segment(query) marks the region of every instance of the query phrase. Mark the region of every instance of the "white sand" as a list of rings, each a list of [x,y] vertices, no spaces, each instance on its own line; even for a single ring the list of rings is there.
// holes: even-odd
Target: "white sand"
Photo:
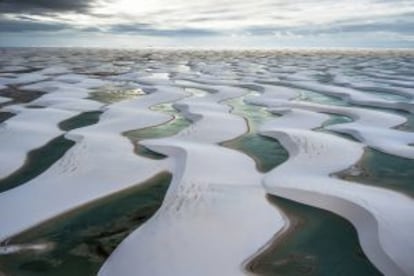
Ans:
[[[266,93],[248,101],[252,103],[271,107],[269,111],[283,115],[277,119],[266,122],[260,128],[262,134],[277,139],[289,151],[289,161],[268,173],[264,179],[264,184],[268,192],[280,196],[311,205],[329,210],[348,219],[357,229],[362,247],[369,258],[385,275],[411,275],[414,271],[414,265],[409,260],[414,248],[414,242],[410,239],[411,233],[410,229],[414,229],[414,220],[410,215],[414,210],[412,199],[399,193],[388,190],[341,180],[330,177],[333,173],[346,169],[358,161],[363,153],[363,145],[335,136],[310,130],[321,126],[323,122],[327,120],[330,116],[315,111],[348,115],[357,121],[329,126],[330,129],[351,134],[373,146],[396,155],[403,155],[403,152],[392,149],[392,144],[402,147],[405,137],[412,134],[388,128],[401,124],[405,121],[404,117],[384,112],[348,107],[330,106],[286,100],[284,87],[280,94],[276,93],[272,94]],[[354,131],[344,131],[350,128]]]
[[[265,193],[260,183],[261,175],[255,170],[255,162],[242,153],[217,146],[215,143],[233,138],[245,132],[247,128],[243,119],[228,113],[230,107],[217,104],[216,102],[242,95],[243,90],[221,87],[217,93],[204,97],[186,99],[177,104],[184,112],[186,117],[194,121],[193,125],[173,137],[142,142],[152,150],[171,156],[174,160],[174,177],[160,210],[146,223],[130,235],[113,253],[101,269],[98,275],[244,275],[242,264],[266,244],[284,225],[282,215],[265,200]]]
[[[28,152],[45,144],[49,141],[63,133],[57,126],[59,122],[75,115],[73,112],[52,108],[46,108],[37,110],[21,108],[17,115],[2,123],[0,127],[0,149],[1,155],[5,157],[0,159],[0,178],[6,177],[24,164],[27,152]],[[6,111],[17,111],[11,107]]]
[[[243,266],[263,249],[273,237],[289,224],[281,213],[265,199],[266,192],[331,211],[347,219],[356,227],[363,250],[371,261],[386,275],[414,275],[413,251],[414,207],[412,198],[393,191],[341,180],[330,176],[353,165],[361,158],[365,145],[404,158],[414,158],[412,133],[394,128],[407,120],[403,116],[392,114],[392,110],[414,111],[411,73],[400,74],[400,69],[386,70],[373,59],[362,61],[339,57],[334,64],[307,56],[286,56],[282,53],[267,57],[240,58],[241,52],[229,59],[220,57],[220,53],[209,53],[210,57],[190,59],[150,50],[151,57],[123,60],[113,57],[79,54],[79,50],[61,52],[54,50],[41,54],[28,49],[30,55],[22,56],[19,50],[11,50],[12,56],[1,56],[3,72],[0,76],[0,90],[9,85],[20,85],[25,92],[40,91],[48,93],[28,104],[10,105],[1,110],[17,114],[0,126],[0,178],[10,174],[23,164],[28,152],[65,133],[56,127],[61,121],[86,111],[103,110],[98,124],[69,131],[64,137],[77,142],[63,157],[43,173],[29,182],[0,194],[0,240],[4,240],[56,216],[139,184],[164,171],[173,172],[173,179],[162,206],[154,216],[125,239],[101,268],[99,275],[246,275]],[[282,116],[261,125],[261,133],[280,141],[289,152],[289,160],[265,175],[258,173],[252,159],[240,152],[221,147],[217,143],[235,138],[247,131],[246,120],[230,113],[231,108],[223,103],[227,99],[242,96],[253,90],[245,99],[246,103],[268,107],[269,111]],[[193,124],[172,137],[142,141],[142,145],[170,157],[164,160],[154,160],[135,155],[131,142],[123,135],[126,131],[159,125],[171,120],[172,116],[153,111],[150,107],[161,103],[173,103]],[[142,89],[147,95],[107,105],[87,99],[92,90],[105,85],[129,85]],[[377,108],[383,111],[351,106],[323,105],[297,101],[305,90],[342,99],[344,103]],[[351,135],[362,143],[353,142],[332,134],[315,132],[330,116],[325,113],[349,116],[353,122],[325,126],[330,130]],[[42,244],[13,245],[0,246],[0,254],[30,250],[43,250]],[[20,73],[11,71],[43,67],[48,64],[44,69],[30,73]],[[26,105],[38,105],[46,108],[30,109]],[[409,71],[412,66],[407,63],[401,70]],[[372,94],[362,90],[376,88]],[[112,72],[110,76],[94,74]]]
[[[394,114],[388,112],[362,108],[327,105],[297,101],[292,100],[297,94],[289,88],[283,87],[274,87],[269,90],[269,86],[265,86],[265,92],[259,97],[247,97],[246,101],[251,104],[266,106],[278,114],[280,110],[288,110],[291,108],[313,111],[313,113],[319,112],[342,115],[350,117],[353,121],[348,123],[344,123],[327,126],[324,128],[337,132],[351,135],[356,139],[369,146],[383,152],[405,158],[414,159],[414,148],[409,145],[414,143],[414,133],[394,129],[393,128],[406,122],[406,118],[400,115]],[[286,123],[288,124],[295,124],[297,120],[294,117],[293,120]],[[329,118],[325,116],[326,121]]]
[[[414,226],[414,220],[411,215],[414,210],[412,199],[399,193],[387,190],[340,180],[329,177],[332,173],[342,170],[350,166],[358,160],[362,154],[362,145],[331,135],[304,130],[279,127],[276,122],[273,127],[269,127],[262,133],[279,140],[288,151],[290,155],[288,162],[280,166],[268,174],[264,181],[265,185],[270,193],[332,211],[350,220],[357,229],[363,249],[372,262],[386,275],[411,275],[414,270],[414,265],[410,260],[414,247],[411,230]]]
[[[359,108],[351,107],[338,107],[316,104],[292,102],[283,105],[299,108],[323,112],[348,116],[355,120],[353,122],[337,124],[325,127],[327,129],[341,133],[348,134],[365,144],[380,151],[405,158],[414,159],[414,148],[410,144],[414,143],[414,133],[410,132],[402,131],[393,128],[405,122],[406,118],[402,116],[386,112]]]
[[[0,212],[0,221],[5,222],[0,229],[0,240],[3,240],[20,232],[51,218],[97,199],[107,196],[142,182],[160,172],[168,169],[167,163],[163,161],[156,161],[136,156],[133,152],[133,146],[129,140],[120,134],[126,131],[159,124],[171,120],[170,116],[151,111],[147,108],[159,103],[172,101],[183,97],[184,93],[172,88],[159,88],[162,92],[140,97],[135,100],[110,105],[102,116],[99,124],[70,131],[66,137],[77,142],[61,159],[41,175],[23,185],[7,191],[0,194],[0,209],[14,210],[11,212]],[[33,123],[33,117],[29,122]],[[45,195],[54,195],[45,197]]]
[[[58,81],[38,81],[45,78],[33,77],[42,75],[36,71],[36,75],[32,75],[31,81],[35,80],[40,82],[33,83],[22,88],[27,89],[26,94],[34,90],[49,92],[28,104],[33,105],[45,106],[47,108],[37,109],[26,108],[22,105],[14,105],[3,108],[2,110],[18,114],[2,124],[0,128],[0,151],[5,158],[0,158],[0,178],[6,177],[18,169],[24,164],[28,152],[44,145],[51,140],[64,133],[58,128],[58,124],[63,121],[79,114],[84,111],[97,110],[103,107],[103,104],[90,100],[84,98],[88,96],[92,88],[102,85],[104,81],[91,79],[83,76],[74,84],[66,84]],[[25,74],[21,74],[27,77],[19,77],[18,80],[30,78]]]
[[[285,81],[280,83],[293,86],[298,88],[305,89],[332,96],[338,97],[343,99],[351,103],[358,104],[365,106],[381,107],[386,108],[398,110],[402,110],[414,113],[414,102],[410,101],[403,101],[387,100],[380,97],[374,94],[370,93],[362,92],[358,90],[351,88],[332,85],[323,84],[312,81],[313,82],[305,81],[299,81],[289,82]]]

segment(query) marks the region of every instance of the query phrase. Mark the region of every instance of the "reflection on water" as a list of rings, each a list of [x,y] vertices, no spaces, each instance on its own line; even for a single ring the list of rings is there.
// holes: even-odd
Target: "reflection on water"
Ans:
[[[323,121],[322,127],[326,127],[332,125],[344,123],[349,123],[353,121],[351,118],[343,115],[328,114],[330,115],[330,118],[324,122]]]
[[[266,137],[254,133],[250,133],[241,136],[233,140],[228,141],[221,143],[222,146],[241,151],[248,155],[255,160],[257,165],[257,169],[262,172],[268,172],[288,159],[288,152],[276,141]]]
[[[73,129],[95,124],[99,121],[100,115],[104,112],[100,111],[88,111],[90,112],[85,112],[73,117],[59,123],[59,127],[61,130],[68,131]]]
[[[248,133],[242,135],[234,139],[220,143],[222,146],[241,151],[248,155],[256,161],[257,169],[262,172],[266,172],[269,171],[288,159],[288,152],[276,141],[258,134],[258,128],[264,121],[276,118],[276,116],[266,111],[266,109],[262,107],[251,105],[246,105],[244,102],[244,97],[241,98],[233,99],[226,102],[228,104],[232,107],[232,113],[242,116],[246,119],[249,129]]]
[[[9,98],[12,100],[11,101],[1,104],[0,103],[0,107],[3,106],[7,105],[16,104],[28,103],[40,97],[45,94],[45,92],[30,90],[25,90],[13,85],[9,85],[7,88],[3,89],[0,90],[0,96]]]
[[[397,190],[411,196],[414,196],[414,160],[399,157],[388,154],[369,148],[367,148],[361,160],[358,164],[347,170],[338,173],[337,176],[343,179],[375,186]]]
[[[395,129],[398,129],[403,131],[414,132],[414,115],[406,113],[400,112],[398,114],[405,117],[407,119],[406,122],[401,125],[395,127]]]
[[[283,234],[264,252],[255,257],[247,266],[248,270],[259,275],[281,275],[285,276],[308,275],[382,275],[368,260],[360,247],[357,234],[353,226],[344,219],[330,212],[282,198],[268,195],[268,199],[287,215],[291,223],[289,229]],[[273,118],[264,110],[256,111],[260,107],[242,105],[242,99],[230,101],[234,113],[244,116],[249,123],[250,129],[248,133],[233,140],[222,143],[222,145],[242,151],[255,159],[259,170],[266,172],[276,167],[288,159],[288,153],[276,140],[258,135],[256,131],[257,127],[266,120]],[[349,122],[350,118],[344,116],[332,115],[329,120],[325,122],[324,126],[341,123]]]
[[[0,257],[0,274],[26,276],[86,276],[95,275],[104,261],[120,242],[130,233],[154,214],[160,206],[171,179],[171,173],[162,173],[134,187],[81,207],[73,211],[35,227],[9,240],[8,244],[43,243],[47,242],[56,245],[49,251],[25,251]]]
[[[173,108],[172,104],[161,104],[151,108],[152,110],[166,113],[171,115],[173,119],[163,124],[156,126],[140,129],[129,131],[124,133],[125,136],[129,138],[134,145],[134,150],[136,154],[149,158],[154,159],[161,159],[165,158],[165,156],[150,150],[144,146],[140,145],[139,141],[146,139],[153,139],[167,137],[172,136],[191,125],[191,121],[188,120],[179,113]]]
[[[245,97],[240,97],[224,102],[232,107],[231,113],[244,117],[248,122],[249,132],[257,132],[259,126],[266,121],[272,119],[276,118],[277,116],[267,111],[267,108],[259,106],[247,104],[244,102]],[[252,92],[248,95],[258,96],[257,92]]]
[[[109,104],[115,103],[124,100],[132,99],[145,94],[141,89],[135,88],[111,85],[106,85],[90,93],[90,99],[104,103]]]
[[[294,100],[302,101],[306,101],[325,105],[348,106],[349,104],[341,99],[336,97],[326,95],[312,91],[304,90],[299,90],[300,95]]]
[[[350,80],[348,87],[366,79],[376,87],[359,90],[366,95],[405,102],[406,98],[385,90],[382,84],[384,78],[396,81],[405,79],[396,86],[412,88],[411,84],[407,85],[413,75],[413,53],[401,52],[372,52],[368,51],[346,52],[336,50],[327,52],[255,51],[166,51],[154,50],[136,51],[85,49],[24,49],[6,49],[0,59],[6,63],[15,61],[28,68],[46,68],[59,64],[78,73],[85,73],[108,82],[114,79],[106,77],[123,73],[156,72],[156,77],[180,75],[189,79],[189,83],[207,83],[202,79],[209,79],[213,88],[222,82],[237,83],[245,88],[261,92],[260,83],[289,86],[299,93],[295,100],[307,101],[334,106],[352,106],[344,100],[319,93],[295,87],[295,79],[304,79],[312,83],[323,83],[330,84],[341,79]],[[160,205],[171,178],[171,174],[162,174],[150,180],[145,184],[81,207],[76,210],[31,229],[9,241],[9,245],[54,245],[44,250],[27,250],[0,257],[0,274],[29,276],[40,275],[95,275],[99,267],[119,242],[135,228],[154,214]],[[329,212],[270,195],[269,200],[283,210],[292,222],[292,227],[265,252],[253,260],[249,267],[255,273],[263,275],[376,275],[380,274],[365,257],[360,248],[354,228],[345,220]],[[249,128],[247,133],[221,145],[242,151],[255,159],[259,170],[267,172],[285,161],[289,155],[276,141],[258,135],[258,127],[266,121],[275,117],[263,108],[246,104],[241,97],[226,102],[233,107],[232,113],[245,117]],[[368,149],[361,162],[351,170],[340,173],[340,177],[350,180],[399,190],[412,195],[413,161],[392,156]],[[30,152],[26,166],[9,178],[0,180],[0,189],[6,189],[22,184],[43,171],[60,157],[73,143],[60,137],[43,147]],[[164,157],[138,144],[141,140],[172,136],[192,124],[178,113],[170,103],[151,107],[154,111],[170,113],[172,120],[158,126],[123,133],[134,143],[136,152],[141,155],[156,159]],[[107,104],[134,99],[145,93],[133,82],[114,82],[91,92],[91,98]],[[59,124],[62,130],[69,130],[97,122],[100,114],[94,110],[71,118]],[[11,97],[14,101],[3,105],[29,102],[40,96],[41,92],[25,93],[19,86],[1,90],[0,95]],[[319,130],[326,126],[349,122],[348,117],[333,115]],[[414,116],[400,113],[410,120],[397,128],[409,131],[414,129]],[[205,91],[187,87],[187,92],[195,97],[207,96]],[[188,64],[190,72],[175,72],[178,64]],[[0,111],[0,123],[14,115]],[[363,101],[358,107],[384,111],[382,107],[365,107]],[[397,110],[386,109],[385,111],[399,114]],[[35,108],[43,107],[35,104],[26,107]],[[337,82],[337,87],[345,87]],[[244,80],[252,84],[243,84]]]
[[[33,150],[28,153],[26,160],[24,164],[21,168],[14,172],[10,175],[0,180],[0,192],[8,190],[23,184],[39,175],[49,168],[53,164],[58,160],[75,144],[73,141],[65,139],[63,135],[52,140],[45,145],[39,148]]]
[[[12,117],[16,115],[15,114],[8,112],[6,112],[0,111],[0,123],[2,123]]]
[[[43,146],[33,150],[28,153],[25,163],[22,167],[5,178],[0,179],[0,192],[19,186],[36,177],[45,171],[63,156],[76,142],[67,139],[62,135],[50,141]],[[67,131],[77,128],[90,125],[97,123],[102,112],[98,111],[92,111],[90,112],[85,112],[61,122],[59,126],[62,130]]]
[[[309,275],[327,276],[338,275],[353,275],[357,276],[376,275],[382,275],[370,262],[366,257],[359,244],[357,233],[353,226],[344,219],[330,212],[317,208],[302,204],[276,196],[268,196],[269,201],[275,205],[288,215],[291,225],[270,247],[250,262],[247,268],[256,274],[261,275],[281,275],[286,276]]]

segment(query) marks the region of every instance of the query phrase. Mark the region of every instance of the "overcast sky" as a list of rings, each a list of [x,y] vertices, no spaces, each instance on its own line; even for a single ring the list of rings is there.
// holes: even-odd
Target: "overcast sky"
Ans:
[[[245,47],[267,48],[290,47],[361,47],[414,48],[414,0],[257,0],[253,1],[231,0],[52,0],[0,0],[0,46],[88,46],[111,47],[214,47],[222,48]]]

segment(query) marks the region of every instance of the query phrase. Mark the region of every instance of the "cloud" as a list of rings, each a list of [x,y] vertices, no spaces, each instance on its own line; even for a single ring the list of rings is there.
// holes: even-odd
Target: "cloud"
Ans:
[[[392,17],[377,18],[374,20],[363,20],[355,22],[338,22],[331,27],[330,30],[324,30],[324,32],[329,32],[333,33],[338,32],[360,32],[364,33],[381,32],[385,32],[405,34],[409,34],[414,35],[414,28],[411,26],[414,26],[414,13],[409,13],[405,14]]]
[[[258,0],[254,1],[236,0],[148,0],[144,1],[129,0],[0,0],[0,32],[17,33],[45,32],[50,34],[55,31],[64,30],[86,35],[95,34],[106,36],[145,36],[149,38],[163,38],[182,39],[204,38],[212,41],[214,37],[222,40],[226,37],[250,37],[253,43],[268,37],[279,40],[296,38],[314,40],[323,35],[334,39],[346,34],[346,38],[362,41],[361,36],[376,40],[376,34],[387,33],[387,37],[402,38],[414,37],[414,7],[411,0],[370,0],[348,1],[326,0]],[[386,41],[384,34],[382,41]]]
[[[54,13],[72,11],[81,12],[85,12],[93,6],[94,1],[90,0],[0,0],[0,13],[25,13],[29,14]]]
[[[149,24],[117,24],[109,27],[105,32],[120,33],[127,33],[131,34],[132,33],[149,36],[206,36],[217,35],[218,33],[214,31],[202,29],[187,28],[165,29],[160,29],[153,26]]]
[[[302,36],[307,35],[335,34],[352,33],[372,33],[381,32],[394,33],[404,35],[414,35],[414,17],[414,13],[403,13],[398,15],[388,16],[370,17],[348,20],[334,20],[328,24],[315,24],[292,26],[283,27],[275,25],[275,26],[248,27],[243,29],[244,32],[252,35],[263,36],[275,34],[288,33]]]
[[[17,33],[24,32],[31,32],[35,31],[37,32],[41,31],[44,32],[57,31],[69,28],[71,27],[66,24],[60,23],[56,23],[40,22],[28,20],[17,20],[2,18],[0,16],[0,32],[13,32]]]

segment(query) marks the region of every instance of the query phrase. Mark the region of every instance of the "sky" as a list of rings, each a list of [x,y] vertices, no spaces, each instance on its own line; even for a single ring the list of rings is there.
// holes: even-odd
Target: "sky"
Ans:
[[[414,0],[257,0],[253,1],[233,0],[6,0],[0,0],[0,46],[104,47],[115,48],[146,48],[150,47],[195,48],[280,48],[289,47],[306,48],[311,47],[324,48],[328,47],[355,48],[414,48]]]

